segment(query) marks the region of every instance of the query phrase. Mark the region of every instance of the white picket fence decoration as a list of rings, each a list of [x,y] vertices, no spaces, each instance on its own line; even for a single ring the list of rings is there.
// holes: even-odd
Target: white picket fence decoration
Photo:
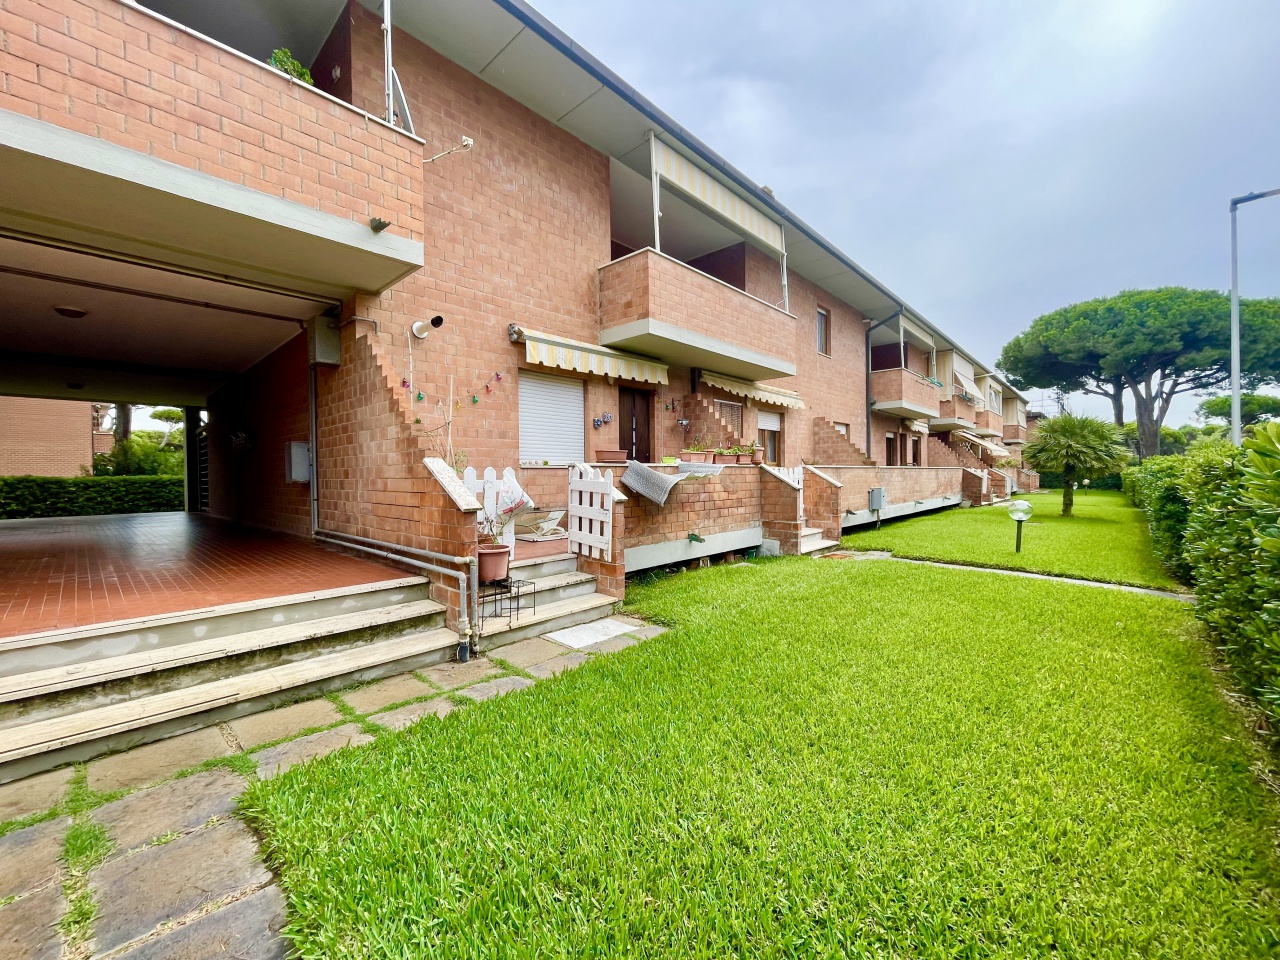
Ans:
[[[471,492],[482,505],[484,518],[493,518],[498,516],[497,499],[503,479],[518,484],[514,470],[510,467],[504,468],[501,478],[493,467],[487,467],[481,477],[473,467],[466,467],[462,478],[464,486]],[[508,522],[502,529],[499,539],[500,543],[508,545],[514,550],[516,542],[515,524],[507,517]]]
[[[571,552],[597,559],[612,560],[612,523],[614,502],[628,499],[614,487],[612,469],[603,473],[585,464],[574,464],[569,467],[569,496],[566,528]]]

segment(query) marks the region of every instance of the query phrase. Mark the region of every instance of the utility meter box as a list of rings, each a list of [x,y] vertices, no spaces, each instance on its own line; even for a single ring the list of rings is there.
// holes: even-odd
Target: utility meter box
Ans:
[[[286,446],[286,482],[293,483],[310,483],[311,465],[310,446],[308,442],[288,442]]]
[[[870,488],[868,492],[869,501],[869,505],[868,509],[872,511],[881,511],[885,508],[887,500],[885,490],[882,486],[875,488]]]

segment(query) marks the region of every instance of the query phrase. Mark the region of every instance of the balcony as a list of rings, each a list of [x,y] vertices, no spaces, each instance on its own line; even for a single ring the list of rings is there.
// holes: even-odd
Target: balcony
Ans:
[[[1003,427],[1003,439],[1006,444],[1026,444],[1026,427],[1016,424],[1005,423]]]
[[[0,167],[5,170],[0,207],[0,228],[289,288],[340,296],[356,291],[381,291],[423,265],[422,174],[423,142],[344,102],[135,4],[118,0],[60,0],[55,18],[37,3],[12,9],[6,22],[8,87],[0,96]],[[370,228],[374,217],[389,223],[380,233]]]
[[[1003,437],[1004,429],[1004,422],[1001,416],[988,409],[977,412],[974,422],[973,432],[982,437]]]
[[[644,249],[600,267],[600,344],[657,358],[672,364],[716,371],[753,382],[795,375],[795,316],[653,249]]]
[[[975,426],[976,410],[974,403],[956,394],[942,400],[939,405],[939,412],[937,416],[930,419],[930,427],[935,432],[945,432],[958,429],[972,430]]]
[[[934,382],[927,380],[910,370],[898,368],[872,371],[870,388],[873,401],[872,410],[904,418],[934,418],[940,415],[940,387]]]

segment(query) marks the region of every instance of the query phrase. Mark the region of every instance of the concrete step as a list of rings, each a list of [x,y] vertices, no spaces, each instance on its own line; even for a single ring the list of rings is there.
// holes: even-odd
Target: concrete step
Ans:
[[[478,645],[480,652],[490,651],[519,640],[610,616],[618,600],[612,597],[593,592],[589,594],[539,605],[536,610],[524,610],[508,624],[507,617],[492,618],[485,623]]]
[[[189,642],[241,634],[255,630],[367,610],[410,601],[429,599],[429,583],[425,577],[415,576],[334,589],[182,611],[174,613],[91,625],[0,639],[0,676],[57,665],[117,656]]]
[[[523,577],[513,569],[513,575],[533,585],[524,589],[520,597],[521,607],[539,607],[560,600],[595,593],[596,576],[586,573],[570,572],[556,573],[536,578]],[[481,598],[482,617],[487,620],[497,615],[506,602],[506,594],[501,598]]]
[[[51,767],[178,734],[263,709],[302,693],[342,687],[356,682],[395,674],[453,658],[459,637],[449,630],[441,628],[363,644],[351,649],[301,660],[59,717],[30,722],[6,730],[0,740],[0,784]]]
[[[838,548],[841,543],[837,540],[830,540],[819,538],[802,541],[800,551],[802,555],[811,556],[818,556],[833,549]]]
[[[801,531],[801,539],[809,538],[822,535],[822,528],[803,527]]]
[[[510,561],[510,572],[512,576],[526,580],[538,579],[555,574],[577,572],[577,554],[567,552],[540,557]]]
[[[35,697],[186,666],[319,639],[337,642],[357,634],[362,639],[391,632],[399,634],[442,626],[445,608],[432,600],[417,600],[317,619],[308,619],[238,634],[169,645],[116,656],[100,657],[15,673],[0,668],[0,703]],[[5,667],[5,658],[16,655],[0,653],[0,667]],[[66,653],[61,647],[49,653]]]

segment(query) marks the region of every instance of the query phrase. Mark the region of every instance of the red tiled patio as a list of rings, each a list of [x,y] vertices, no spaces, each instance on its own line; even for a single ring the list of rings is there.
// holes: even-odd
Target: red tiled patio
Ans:
[[[348,556],[294,536],[240,527],[199,514],[158,513],[115,516],[0,521],[0,638],[17,635],[397,579],[409,575],[393,567]]]

